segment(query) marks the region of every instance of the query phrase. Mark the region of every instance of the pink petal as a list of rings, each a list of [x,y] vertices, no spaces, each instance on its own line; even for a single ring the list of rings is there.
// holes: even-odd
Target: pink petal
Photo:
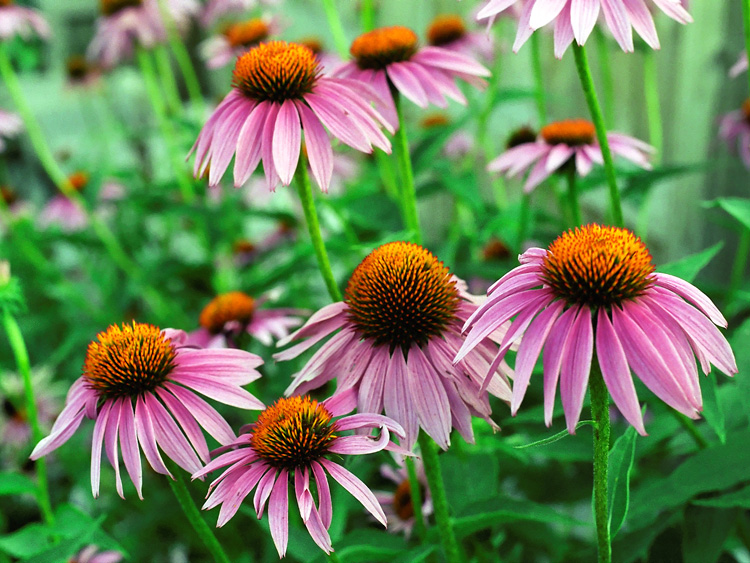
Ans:
[[[560,381],[560,393],[569,433],[573,434],[579,419],[588,383],[593,351],[593,329],[590,309],[583,305],[571,327],[562,352],[562,363]]]
[[[418,420],[413,398],[409,389],[407,367],[401,348],[397,348],[391,357],[388,370],[389,376],[389,384],[385,386],[384,401],[384,408],[387,415],[398,422],[404,427],[406,435],[404,444],[408,449],[412,449],[417,439],[419,430]]]
[[[451,418],[450,407],[442,382],[418,345],[413,345],[409,351],[409,356],[406,363],[407,369],[406,377],[409,390],[414,400],[420,425],[435,441],[442,449],[447,449],[450,443]]]
[[[109,415],[113,405],[113,401],[109,400],[104,402],[95,423],[94,431],[92,439],[91,476],[92,492],[95,499],[99,496],[101,456],[105,432]]]
[[[287,470],[282,470],[271,493],[269,503],[269,526],[271,535],[280,557],[284,557],[286,552],[288,541],[288,474]]]
[[[357,477],[343,467],[325,458],[321,458],[320,462],[330,475],[351,494],[380,522],[387,527],[387,520],[382,508],[369,488]]]
[[[307,154],[313,177],[323,192],[327,193],[333,171],[333,153],[329,137],[316,115],[302,102],[296,102],[305,136]]]
[[[281,106],[276,119],[273,134],[273,158],[276,169],[283,185],[290,185],[296,169],[299,158],[301,139],[301,131],[300,118],[295,103],[287,99]]]
[[[135,414],[135,426],[139,442],[147,460],[151,466],[156,472],[173,477],[166,467],[157,448],[152,418],[145,404],[143,394],[137,398]]]
[[[551,426],[557,384],[563,361],[563,354],[569,334],[576,317],[577,309],[571,307],[557,319],[551,329],[544,348],[543,359],[544,387],[544,410],[545,422],[546,426]]]

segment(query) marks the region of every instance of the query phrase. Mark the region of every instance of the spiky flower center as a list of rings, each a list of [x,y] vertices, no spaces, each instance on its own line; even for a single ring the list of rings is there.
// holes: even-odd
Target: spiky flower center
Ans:
[[[267,38],[270,34],[270,30],[268,25],[262,18],[256,18],[230,25],[223,32],[226,39],[232,47],[248,47],[256,45]]]
[[[81,171],[77,171],[68,176],[68,181],[70,185],[75,191],[80,192],[86,187],[89,181],[89,175],[85,172]]]
[[[301,397],[280,398],[261,413],[253,427],[253,434],[250,441],[251,446],[260,457],[274,467],[290,470],[307,467],[312,462],[320,459],[327,453],[331,442],[335,437],[335,425],[332,421],[332,414],[321,404],[307,396]]]
[[[408,480],[404,480],[399,485],[394,493],[393,504],[394,511],[399,518],[404,521],[408,520],[414,516],[414,507],[412,501],[410,482]]]
[[[0,199],[2,199],[6,206],[10,206],[17,201],[17,193],[11,188],[7,186],[0,186]]]
[[[121,328],[113,324],[104,332],[99,333],[96,340],[89,344],[83,368],[83,375],[89,386],[96,390],[101,398],[110,399],[125,397],[133,398],[152,391],[161,386],[175,367],[176,351],[170,340],[166,338],[158,327],[133,321],[131,325],[123,324]]]
[[[428,129],[446,126],[450,123],[450,119],[446,114],[442,113],[433,113],[428,115],[422,119],[421,124],[424,129]]]
[[[613,306],[642,295],[652,284],[650,276],[654,271],[651,255],[643,242],[631,232],[622,228],[591,224],[563,233],[550,245],[542,267],[544,280],[558,296],[571,305],[586,305],[592,308]]]
[[[493,236],[485,245],[482,251],[482,257],[484,261],[499,260],[504,260],[510,257],[511,253],[507,245],[501,240]]]
[[[354,40],[350,48],[350,52],[360,69],[367,69],[382,70],[390,64],[409,60],[417,52],[417,35],[408,28],[400,26],[393,26],[373,30],[361,35]]]
[[[234,291],[217,296],[207,305],[204,308],[200,315],[199,320],[200,325],[211,333],[216,334],[222,331],[227,323],[232,322],[237,322],[243,325],[249,324],[255,309],[255,302],[253,298],[242,292]]]
[[[110,16],[128,7],[137,7],[142,5],[142,0],[100,0],[100,8],[102,13],[106,16]]]
[[[14,0],[0,0],[0,7],[4,7],[9,6],[14,3]]]
[[[67,74],[70,79],[74,81],[78,81],[85,78],[90,70],[90,66],[85,58],[80,55],[73,55],[67,59],[66,64]]]
[[[279,103],[292,99],[300,99],[306,94],[312,92],[320,72],[319,62],[312,51],[303,45],[281,41],[272,41],[253,48],[238,58],[233,73],[233,86],[250,98],[259,101],[271,101]]]
[[[355,270],[350,279],[345,292],[345,300],[349,307],[350,320],[363,337],[373,340],[375,345],[389,344],[392,353],[399,345],[406,353],[414,342],[422,347],[433,337],[441,335],[448,324],[454,319],[459,300],[458,291],[449,271],[434,255],[419,245],[406,242],[392,242],[381,246],[368,255]]]
[[[530,126],[524,126],[512,132],[506,143],[506,150],[523,144],[536,142],[537,134]]]
[[[583,119],[572,119],[552,123],[541,129],[540,135],[549,145],[562,144],[573,146],[588,145],[593,144],[596,137],[596,132],[593,123]]]
[[[466,29],[463,20],[460,16],[454,14],[438,15],[430,25],[427,32],[427,36],[429,44],[435,46],[441,46],[449,44],[462,38],[466,33]]]

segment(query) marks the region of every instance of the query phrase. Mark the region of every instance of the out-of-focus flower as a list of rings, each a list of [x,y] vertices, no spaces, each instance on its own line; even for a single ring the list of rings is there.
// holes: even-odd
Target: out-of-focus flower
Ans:
[[[243,292],[234,291],[219,295],[210,301],[203,309],[199,318],[200,328],[188,334],[187,344],[205,348],[219,348],[236,347],[238,338],[245,333],[267,346],[271,346],[274,341],[288,336],[289,330],[302,324],[303,320],[299,315],[304,315],[306,311],[290,308],[269,309],[258,307],[263,303],[261,299],[257,301]]]
[[[17,114],[11,112],[0,110],[0,153],[4,152],[6,145],[4,139],[10,138],[16,136],[23,128],[23,122]]]
[[[358,408],[360,412],[379,413],[383,411],[406,428],[406,446],[409,450],[416,441],[420,427],[444,449],[449,447],[451,429],[455,428],[466,441],[473,441],[471,416],[479,416],[494,426],[487,394],[478,392],[486,371],[493,371],[489,391],[507,401],[510,391],[507,376],[512,373],[506,365],[490,364],[497,348],[488,342],[475,349],[474,354],[454,367],[451,360],[463,342],[459,327],[476,309],[474,298],[465,292],[465,284],[453,276],[437,258],[419,245],[403,242],[393,242],[381,246],[368,255],[353,273],[346,288],[344,300],[327,306],[315,313],[304,326],[278,344],[282,346],[296,340],[304,341],[274,356],[278,361],[294,358],[326,337],[331,336],[295,377],[287,393],[306,393],[336,378],[338,391],[352,388],[358,392]],[[496,338],[503,338],[501,329]]]
[[[750,99],[746,99],[741,109],[733,111],[723,116],[720,121],[719,135],[727,144],[731,150],[737,150],[746,168],[750,169]]]
[[[42,210],[39,216],[39,222],[42,227],[47,228],[52,225],[56,225],[66,232],[73,232],[83,230],[88,224],[88,218],[84,210],[75,202],[63,194],[57,194],[48,202]],[[68,176],[68,181],[72,188],[79,193],[85,189],[89,181],[89,175],[83,171],[78,171]]]
[[[464,129],[459,129],[452,133],[444,142],[441,153],[448,157],[455,160],[459,160],[467,156],[473,152],[476,146],[476,142],[474,136]],[[425,117],[421,122],[423,128],[429,130],[435,128],[441,128],[450,125],[451,122],[449,117],[442,113],[435,113]]]
[[[66,72],[68,85],[75,87],[88,87],[96,85],[100,79],[100,70],[90,63],[84,56],[79,55],[75,55],[68,58],[66,62]]]
[[[412,502],[411,489],[408,473],[404,465],[402,456],[395,456],[399,466],[396,470],[389,464],[380,465],[380,474],[385,478],[393,482],[396,486],[395,491],[384,491],[378,490],[374,491],[375,496],[382,506],[389,525],[388,532],[397,533],[403,532],[408,539],[411,535],[415,522],[415,510]],[[422,514],[425,518],[432,514],[433,510],[431,495],[421,459],[415,458],[415,467],[421,490],[422,504]]]
[[[185,347],[186,333],[172,329],[161,330],[155,326],[133,322],[120,326],[112,325],[89,344],[82,375],[69,390],[65,407],[53,425],[50,435],[39,442],[30,457],[37,459],[57,449],[71,437],[85,417],[96,420],[92,443],[91,478],[93,497],[99,496],[101,454],[103,445],[114,469],[118,494],[124,498],[118,452],[118,444],[126,470],[142,499],[142,471],[139,445],[155,472],[171,476],[156,445],[179,466],[193,474],[209,461],[208,447],[200,426],[224,446],[237,439],[226,421],[196,392],[223,403],[245,409],[263,409],[265,405],[241,387],[261,377],[257,367],[263,363],[261,357],[239,350],[210,350]]]
[[[228,14],[234,14],[248,11],[260,5],[272,6],[280,3],[280,0],[208,0],[201,17],[201,22],[204,27],[212,26],[215,21]]]
[[[31,425],[27,415],[23,382],[22,378],[15,374],[4,373],[0,378],[0,392],[2,407],[0,414],[0,445],[9,447],[16,450],[27,447],[32,436]],[[52,381],[51,372],[47,369],[34,368],[31,375],[32,385],[35,390],[35,399],[38,419],[41,427],[48,428],[60,412],[61,399],[65,391]],[[3,287],[2,274],[0,270],[0,287]]]
[[[601,149],[598,143],[594,126],[591,122],[579,119],[551,123],[542,128],[535,142],[525,142],[517,145],[503,153],[488,164],[487,169],[494,172],[503,172],[509,177],[517,176],[531,168],[523,190],[528,193],[550,176],[565,166],[574,166],[579,176],[584,177],[590,173],[594,163],[603,164]],[[622,157],[645,169],[651,169],[649,159],[655,148],[637,139],[620,133],[610,132],[607,137],[612,153]]]
[[[237,57],[253,47],[268,39],[279,32],[275,19],[267,18],[255,18],[227,25],[223,29],[221,33],[210,37],[201,44],[201,53],[206,62],[207,68],[219,68],[236,61]]]
[[[111,550],[105,551],[99,551],[96,545],[89,545],[77,553],[68,563],[118,563],[123,560],[123,555],[116,551]]]
[[[747,52],[743,51],[740,55],[736,63],[730,68],[729,75],[733,78],[738,76],[744,72],[748,70],[748,65]]]
[[[358,414],[332,420],[353,410],[356,404],[356,394],[350,390],[320,402],[306,397],[282,398],[261,413],[256,423],[248,426],[232,445],[236,447],[214,459],[193,477],[201,477],[217,469],[230,467],[211,484],[209,496],[203,508],[209,509],[221,504],[217,526],[223,526],[237,511],[242,501],[255,488],[254,506],[259,519],[268,505],[270,531],[280,557],[285,557],[288,540],[288,484],[293,477],[295,495],[301,517],[314,542],[327,553],[333,551],[328,530],[331,524],[333,507],[328,480],[329,475],[348,491],[382,524],[386,526],[386,516],[372,492],[362,481],[342,466],[331,460],[328,456],[369,454],[386,449],[403,450],[389,441],[391,432],[403,439],[404,431],[399,424],[384,415]],[[379,436],[340,434],[348,430],[369,431],[380,430]],[[317,506],[311,488],[311,476],[315,483]]]
[[[429,45],[463,53],[467,55],[477,55],[485,60],[492,60],[495,47],[493,37],[486,33],[479,31],[472,31],[468,30],[462,17],[455,14],[443,14],[433,19],[427,30],[427,38]]]
[[[307,47],[314,53],[319,62],[321,67],[326,73],[330,73],[343,63],[337,54],[324,48],[322,41],[316,37],[312,36],[300,39],[298,43]]]
[[[262,159],[268,189],[273,191],[278,184],[289,185],[297,168],[303,131],[309,164],[316,182],[324,192],[328,190],[334,165],[331,142],[326,130],[344,143],[362,152],[371,153],[373,145],[388,153],[391,149],[390,143],[380,129],[380,125],[393,132],[385,120],[370,104],[378,96],[366,86],[355,81],[321,75],[319,63],[310,49],[299,44],[273,41],[253,48],[238,58],[233,74],[233,89],[218,106],[201,131],[191,151],[196,153],[194,173],[199,178],[210,163],[209,186],[217,185],[235,153],[234,185],[239,186],[245,183]]]
[[[520,339],[516,360],[511,412],[515,415],[525,395],[534,366],[544,346],[544,408],[546,425],[550,426],[558,380],[568,431],[573,433],[580,417],[592,362],[595,353],[606,386],[620,412],[639,433],[645,434],[641,411],[631,374],[631,369],[653,393],[671,407],[695,419],[703,406],[695,360],[696,355],[705,374],[712,364],[728,375],[736,374],[737,366],[730,345],[714,325],[726,327],[727,322],[708,297],[690,284],[674,276],[655,272],[650,253],[642,241],[626,229],[591,224],[562,233],[547,249],[532,248],[519,257],[521,264],[490,287],[487,299],[464,325],[470,331],[456,359],[460,360],[497,328],[515,317],[496,360],[504,356],[510,344]]]
[[[649,6],[651,2],[671,18],[683,24],[692,22],[692,18],[678,0],[529,0],[523,6],[513,50],[518,51],[534,31],[554,21],[555,56],[561,58],[574,39],[579,45],[583,45],[593,30],[601,13],[607,26],[622,49],[627,52],[634,52],[632,33],[633,29],[652,48],[659,49],[660,45]],[[490,18],[502,12],[521,0],[489,0],[477,14],[478,19]]]
[[[372,86],[382,101],[376,106],[395,129],[399,127],[392,93],[394,89],[419,106],[425,108],[431,103],[439,107],[447,107],[446,97],[466,105],[466,98],[454,82],[458,77],[478,88],[485,88],[486,82],[482,78],[490,75],[490,71],[470,57],[444,48],[430,46],[419,49],[417,35],[406,27],[394,26],[374,30],[361,35],[352,42],[350,52],[355,60],[341,66],[334,72],[335,76],[350,78]]]
[[[6,41],[18,36],[24,39],[29,39],[35,35],[45,39],[49,37],[50,33],[50,27],[44,18],[35,10],[21,6],[15,5],[14,0],[0,0],[0,41]]]

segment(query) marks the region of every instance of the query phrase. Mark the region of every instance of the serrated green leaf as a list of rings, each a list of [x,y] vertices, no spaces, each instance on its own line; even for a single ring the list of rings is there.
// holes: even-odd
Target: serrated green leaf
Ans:
[[[36,494],[36,485],[30,478],[24,475],[16,473],[0,473],[0,496],[7,495],[18,495],[27,493]]]
[[[709,248],[700,252],[661,266],[657,268],[658,272],[670,274],[692,283],[699,273],[716,255],[725,244],[721,241]]]
[[[615,537],[626,519],[630,502],[630,477],[633,466],[637,433],[634,427],[629,426],[623,435],[617,439],[610,453],[608,468],[608,518],[611,537]]]

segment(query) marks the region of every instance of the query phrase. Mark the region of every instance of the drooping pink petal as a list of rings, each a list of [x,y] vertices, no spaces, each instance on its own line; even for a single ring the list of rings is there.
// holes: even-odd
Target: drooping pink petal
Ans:
[[[313,177],[322,191],[327,194],[333,172],[333,153],[330,140],[323,126],[313,112],[302,102],[296,102],[305,136],[307,154]]]
[[[214,438],[222,445],[228,445],[234,441],[236,437],[230,426],[220,414],[204,400],[181,386],[166,382],[165,387],[181,402],[189,409],[197,422]]]
[[[208,462],[210,458],[207,444],[198,424],[188,408],[178,400],[170,393],[164,389],[158,388],[157,393],[182,428],[190,443],[197,453],[199,457],[204,464]]]
[[[384,403],[384,408],[387,415],[401,424],[405,430],[406,436],[404,444],[406,448],[412,449],[417,439],[419,428],[415,405],[408,384],[407,366],[401,349],[397,348],[391,357],[389,365],[389,384],[385,386]]]
[[[195,452],[175,422],[166,410],[154,396],[146,393],[144,400],[152,421],[157,444],[165,453],[181,467],[192,474],[200,469],[201,464]]]
[[[136,399],[135,422],[136,431],[140,445],[148,462],[155,471],[162,474],[172,476],[168,469],[165,466],[157,447],[152,418],[145,404],[143,394]]]
[[[279,474],[270,496],[269,505],[269,526],[272,538],[280,557],[285,557],[288,541],[288,474],[287,470],[282,470]]]
[[[272,148],[275,167],[283,185],[289,185],[296,170],[300,152],[301,140],[301,129],[300,118],[295,103],[291,100],[286,100],[280,107],[274,127]]]
[[[529,25],[536,30],[546,25],[555,19],[565,7],[570,0],[536,0],[532,9]]]
[[[121,406],[120,421],[120,444],[123,460],[128,473],[136,489],[139,498],[143,501],[142,490],[142,467],[135,426],[135,419],[131,399],[126,399]]]
[[[124,399],[118,399],[113,401],[108,420],[106,425],[104,437],[104,444],[107,457],[115,472],[116,489],[119,496],[124,499],[124,496],[117,445],[119,429],[121,404]]]
[[[257,104],[245,121],[239,133],[233,174],[235,188],[243,185],[249,178],[260,162],[262,145],[262,135],[257,134],[264,128],[270,102],[263,101]]]
[[[560,381],[560,394],[569,433],[573,434],[579,419],[588,383],[593,351],[593,332],[591,312],[587,306],[582,306],[575,320],[571,326],[570,331],[563,348]]]
[[[261,478],[258,483],[256,493],[253,500],[255,510],[259,519],[262,517],[265,507],[266,502],[271,494],[276,477],[278,473],[275,469],[271,469],[265,474]]]
[[[351,494],[380,522],[387,527],[387,521],[382,508],[369,488],[358,478],[346,469],[339,465],[325,458],[321,458],[320,462],[330,475]]]
[[[447,449],[450,443],[451,417],[448,399],[441,381],[428,362],[419,346],[412,344],[406,364],[407,368],[407,383],[416,407],[417,417],[422,428],[442,449]]]
[[[102,448],[109,415],[113,405],[113,401],[105,401],[101,408],[95,424],[92,440],[91,471],[91,477],[92,493],[94,498],[98,498],[99,494]]]
[[[330,490],[326,476],[323,468],[317,461],[313,461],[311,466],[315,480],[318,493],[318,508],[323,526],[326,530],[330,527],[332,519],[332,504]]]
[[[544,380],[544,410],[545,422],[546,426],[551,426],[557,384],[563,361],[563,352],[577,312],[576,308],[570,308],[558,317],[551,329],[544,348],[543,358]]]

